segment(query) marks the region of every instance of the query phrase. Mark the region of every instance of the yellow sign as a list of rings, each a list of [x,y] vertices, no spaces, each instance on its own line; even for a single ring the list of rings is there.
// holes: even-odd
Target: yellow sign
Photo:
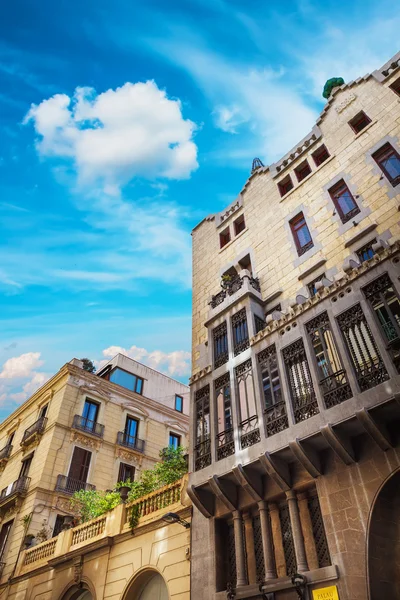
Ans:
[[[313,600],[339,600],[338,592],[337,590],[337,586],[335,585],[336,586],[331,586],[314,590],[312,592],[313,596]]]

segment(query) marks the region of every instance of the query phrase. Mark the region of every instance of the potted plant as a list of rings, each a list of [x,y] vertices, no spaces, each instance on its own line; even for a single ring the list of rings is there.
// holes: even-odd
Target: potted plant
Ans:
[[[33,534],[27,534],[24,539],[24,545],[25,549],[27,549],[31,547],[34,539],[35,539],[35,535]]]

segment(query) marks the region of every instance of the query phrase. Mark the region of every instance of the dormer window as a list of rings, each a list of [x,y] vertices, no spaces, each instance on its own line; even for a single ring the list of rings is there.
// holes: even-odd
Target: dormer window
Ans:
[[[400,95],[400,76],[399,78],[395,80],[393,84],[390,85],[390,87],[399,97]]]
[[[292,188],[293,190],[293,183],[289,174],[283,180],[278,183],[278,187],[280,192],[281,197],[282,197],[288,193]]]
[[[295,168],[295,171],[298,182],[300,182],[304,179],[311,173],[311,169],[307,160],[304,160],[299,166]]]
[[[356,134],[360,132],[370,123],[371,123],[371,119],[362,111],[360,111],[354,118],[349,121],[350,126]]]
[[[313,159],[317,167],[327,160],[330,156],[328,151],[325,145],[321,145],[312,155]]]
[[[239,217],[234,222],[234,226],[235,236],[236,236],[244,230],[246,226],[245,227],[245,222],[244,215],[242,215]]]
[[[220,248],[222,248],[229,243],[230,239],[230,232],[229,228],[227,228],[219,234],[220,242]]]

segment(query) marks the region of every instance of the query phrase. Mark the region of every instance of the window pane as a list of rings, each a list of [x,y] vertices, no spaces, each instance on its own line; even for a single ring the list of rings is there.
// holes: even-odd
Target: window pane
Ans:
[[[175,398],[175,410],[182,412],[183,410],[183,398],[180,396],[176,395]]]
[[[141,378],[137,377],[136,386],[136,391],[138,394],[142,394],[143,384],[143,380]]]
[[[137,434],[138,424],[137,420],[134,419],[130,417],[127,417],[125,431],[126,435],[132,438],[136,438]]]
[[[388,174],[391,179],[395,179],[400,176],[400,159],[394,154],[382,160],[381,163],[382,167],[386,170]]]
[[[110,377],[110,381],[128,389],[135,392],[136,376],[129,373],[118,368],[117,368],[111,372]]]

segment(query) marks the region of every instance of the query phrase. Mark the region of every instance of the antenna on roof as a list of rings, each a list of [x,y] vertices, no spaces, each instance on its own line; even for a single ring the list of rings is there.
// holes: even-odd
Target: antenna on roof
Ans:
[[[264,165],[262,161],[258,158],[257,157],[253,159],[251,173],[252,173],[262,167],[264,167]]]

